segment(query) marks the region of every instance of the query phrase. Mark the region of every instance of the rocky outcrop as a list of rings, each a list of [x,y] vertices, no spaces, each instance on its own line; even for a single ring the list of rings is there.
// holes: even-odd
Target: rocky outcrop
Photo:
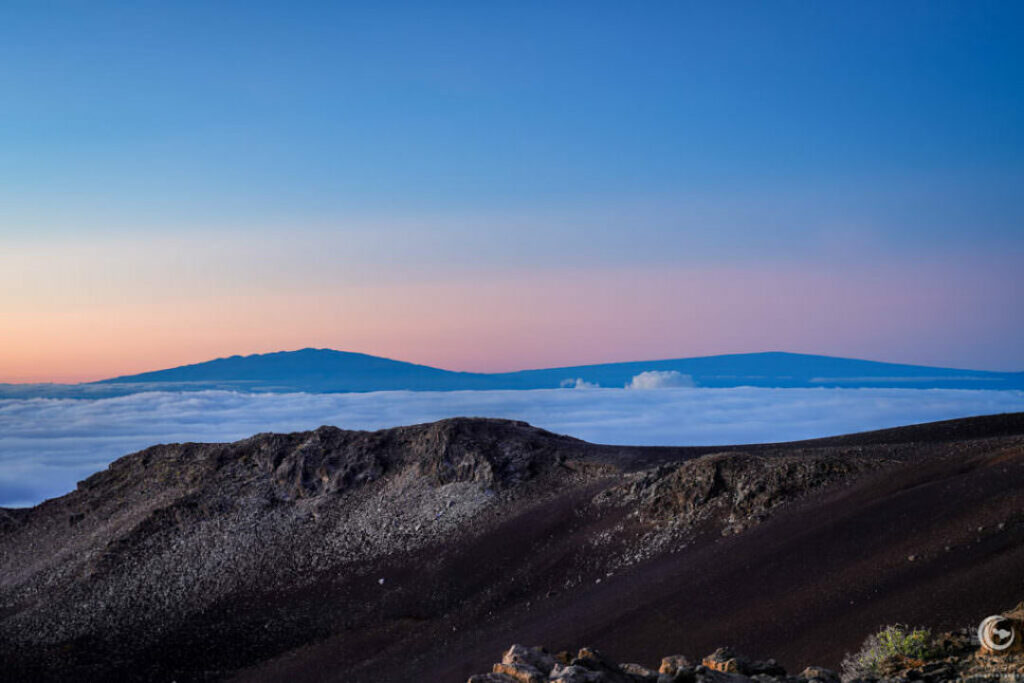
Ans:
[[[884,681],[892,683],[970,681],[981,683],[1020,679],[1024,674],[1024,653],[995,655],[979,652],[966,630],[940,634],[926,660],[893,654],[885,659],[877,670],[870,673],[846,671],[842,677],[838,672],[819,666],[807,666],[797,674],[790,674],[774,660],[753,661],[730,648],[723,647],[705,657],[695,666],[683,655],[671,655],[663,658],[657,670],[633,663],[615,664],[590,647],[582,649],[574,656],[564,652],[553,655],[542,648],[513,645],[494,666],[492,672],[470,676],[468,683],[713,683],[838,683],[873,683]]]
[[[691,529],[704,522],[716,523],[723,534],[737,533],[766,519],[774,509],[789,501],[852,476],[884,466],[888,460],[876,458],[812,455],[804,457],[755,455],[742,452],[724,452],[704,456],[681,463],[665,465],[635,474],[630,482],[602,492],[599,497],[600,502],[623,503],[633,506],[636,515],[653,523]]]
[[[34,666],[68,665],[53,654],[76,650],[60,644],[87,641],[93,649],[113,648],[129,661],[187,623],[191,615],[206,612],[238,595],[256,595],[285,586],[294,593],[327,577],[358,575],[390,557],[411,553],[455,536],[469,537],[491,526],[510,507],[549,491],[584,484],[611,471],[607,465],[580,461],[585,444],[513,420],[455,419],[370,433],[326,427],[298,434],[262,434],[231,444],[177,444],[157,446],[120,459],[80,483],[76,491],[28,510],[0,510],[0,657],[39,656]],[[285,623],[265,629],[268,640]]]
[[[839,683],[839,676],[834,672],[818,667],[809,667],[796,676],[791,676],[772,659],[765,662],[752,661],[728,648],[721,648],[703,659],[701,664],[695,666],[683,655],[671,655],[663,658],[657,670],[633,663],[614,664],[594,648],[583,648],[575,655],[563,652],[553,656],[542,648],[513,645],[493,667],[492,672],[470,676],[468,683],[743,683],[756,679],[761,683]]]
[[[145,480],[147,487],[182,486],[201,489],[203,482],[218,477],[250,479],[250,483],[266,483],[273,497],[285,501],[348,492],[365,486],[410,465],[418,474],[438,486],[455,482],[475,482],[498,488],[513,486],[563,462],[571,451],[579,451],[584,442],[538,430],[525,423],[505,420],[456,418],[422,425],[370,432],[346,430],[325,426],[311,432],[291,434],[260,434],[232,444],[176,444],[154,447],[119,460],[79,484],[79,491],[110,495]]]

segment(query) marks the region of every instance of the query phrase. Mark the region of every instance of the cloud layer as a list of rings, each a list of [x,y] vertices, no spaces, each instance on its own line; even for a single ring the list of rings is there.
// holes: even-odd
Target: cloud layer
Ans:
[[[627,389],[656,389],[696,387],[692,376],[683,374],[677,371],[671,370],[669,371],[645,371],[634,376],[626,386]]]
[[[654,392],[596,388],[585,391],[556,390],[429,392],[380,392],[357,394],[248,394],[220,391],[184,393],[155,392],[98,400],[68,399],[0,400],[0,506],[30,505],[72,490],[77,482],[118,457],[156,443],[236,440],[259,432],[307,430],[325,424],[354,429],[376,429],[455,416],[482,416],[521,419],[544,428],[595,442],[646,445],[701,445],[794,440],[980,414],[1024,411],[1024,392],[891,389],[777,389],[743,388],[713,389],[667,388]]]

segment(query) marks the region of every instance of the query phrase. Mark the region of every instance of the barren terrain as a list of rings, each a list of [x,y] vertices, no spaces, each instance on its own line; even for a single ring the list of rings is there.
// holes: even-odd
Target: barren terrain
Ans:
[[[0,509],[0,662],[12,680],[460,681],[489,667],[510,642],[541,643],[554,650],[592,644],[616,662],[657,661],[667,652],[702,654],[728,644],[755,658],[773,657],[792,671],[811,663],[833,667],[879,625],[899,621],[946,629],[966,626],[1024,598],[1024,414],[1017,413],[787,444],[686,448],[633,448],[594,445],[510,421],[462,418],[375,432],[351,432],[330,427],[289,435],[263,434],[232,444],[172,444],[129,455],[79,484],[78,490],[30,509]]]

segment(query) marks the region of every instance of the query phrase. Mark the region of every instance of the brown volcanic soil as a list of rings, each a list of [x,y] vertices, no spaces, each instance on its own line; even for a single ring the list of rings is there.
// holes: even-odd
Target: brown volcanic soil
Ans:
[[[159,446],[121,459],[70,494],[28,510],[0,513],[0,663],[14,680],[191,680],[458,681],[485,669],[510,642],[542,643],[555,650],[590,643],[617,661],[655,662],[666,653],[704,654],[727,643],[756,658],[774,657],[793,671],[811,663],[833,667],[879,625],[899,621],[945,629],[965,626],[1024,598],[1024,413],[946,422],[800,443],[716,448],[635,448],[596,446],[509,421],[461,419],[371,433],[324,428],[299,435],[260,435],[238,443]]]

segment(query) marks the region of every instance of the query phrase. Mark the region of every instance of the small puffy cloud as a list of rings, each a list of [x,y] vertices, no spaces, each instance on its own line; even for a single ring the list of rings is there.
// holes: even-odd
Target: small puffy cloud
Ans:
[[[570,379],[561,380],[560,385],[563,388],[588,389],[592,389],[601,387],[598,383],[589,382],[581,378]]]
[[[692,376],[683,374],[677,371],[645,371],[633,377],[626,385],[626,389],[657,389],[672,388],[695,387],[695,383]]]

